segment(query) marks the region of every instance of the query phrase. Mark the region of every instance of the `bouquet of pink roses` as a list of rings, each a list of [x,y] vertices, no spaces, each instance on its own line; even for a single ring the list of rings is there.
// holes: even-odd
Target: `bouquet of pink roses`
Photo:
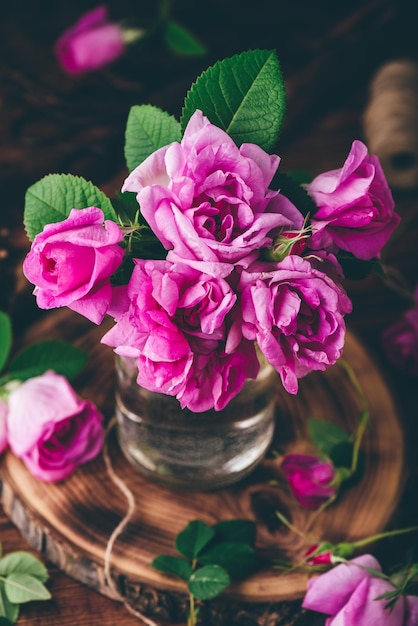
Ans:
[[[98,324],[109,314],[116,322],[101,340],[118,354],[135,358],[137,363],[137,383],[150,390],[176,396],[182,406],[198,412],[213,408],[220,411],[239,392],[247,378],[256,378],[259,367],[256,345],[278,372],[286,391],[297,394],[299,378],[314,370],[323,370],[335,363],[342,353],[345,336],[345,316],[352,308],[342,284],[344,277],[364,274],[379,266],[379,252],[400,220],[378,159],[369,155],[365,144],[355,140],[343,168],[325,172],[303,186],[280,170],[280,157],[274,154],[285,111],[285,88],[276,52],[268,50],[252,50],[218,62],[200,75],[186,96],[180,121],[156,107],[145,105],[132,106],[127,123],[125,153],[129,173],[118,196],[112,201],[88,181],[76,176],[52,174],[35,183],[26,193],[25,224],[32,245],[24,263],[24,274],[33,285],[39,308],[68,307]]]

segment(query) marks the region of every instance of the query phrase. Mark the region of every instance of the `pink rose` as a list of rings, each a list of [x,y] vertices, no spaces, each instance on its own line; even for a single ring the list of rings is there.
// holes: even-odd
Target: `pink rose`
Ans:
[[[377,598],[383,594],[394,590],[393,585],[387,580],[375,576],[364,568],[368,568],[381,572],[381,566],[372,555],[366,554],[339,565],[323,574],[308,581],[308,589],[302,604],[304,608],[329,615],[325,623],[328,626],[416,626],[418,614],[418,596],[401,596],[392,609],[386,608],[387,600]]]
[[[8,441],[12,452],[24,462],[28,469],[36,478],[48,482],[64,480],[81,464],[93,459],[101,450],[103,443],[103,416],[92,403],[78,397],[66,378],[48,370],[44,375],[28,379],[11,392],[8,399],[9,409],[7,420]]]
[[[415,306],[411,309],[405,312],[399,320],[384,330],[382,337],[383,346],[387,356],[393,363],[397,367],[414,376],[418,376],[418,288],[415,294]]]
[[[132,172],[125,181],[122,190],[136,192],[141,211],[151,228],[167,249],[172,249],[182,259],[197,259],[211,262],[224,261],[246,265],[257,256],[256,250],[271,245],[274,231],[283,226],[292,227],[295,220],[299,228],[303,221],[303,217],[290,201],[276,191],[270,191],[268,187],[279,164],[279,157],[268,154],[255,144],[243,144],[239,149],[225,131],[211,124],[198,109],[190,119],[181,142],[175,142],[158,150],[151,155]]]
[[[188,264],[166,260],[145,260],[135,259],[135,266],[127,288],[116,292],[121,302],[113,301],[112,308],[117,324],[101,339],[104,344],[112,346],[117,354],[136,358],[138,367],[137,383],[147,389],[177,396],[183,405],[195,411],[202,410],[203,403],[221,403],[220,397],[224,398],[230,397],[231,389],[236,390],[240,377],[230,371],[236,360],[241,361],[238,355],[232,358],[220,353],[220,346],[224,345],[227,334],[226,319],[236,300],[236,296],[225,278],[208,275],[200,267],[198,262]],[[191,388],[201,376],[200,384],[209,389],[210,394],[206,399],[201,392],[190,393]],[[208,375],[209,368],[214,371],[209,378],[204,378],[202,374]],[[232,267],[228,265],[224,271],[230,272]],[[219,268],[226,267],[218,263]]]
[[[335,363],[342,354],[345,338],[345,328],[344,315],[352,310],[351,302],[341,287],[326,274],[317,269],[307,260],[291,254],[278,264],[256,263],[242,272],[240,284],[243,322],[242,333],[247,339],[256,341],[267,359],[279,372],[285,389],[290,393],[296,394],[298,390],[298,379],[314,370],[323,370]]]
[[[222,410],[243,387],[245,382],[248,378],[256,378],[259,370],[259,363],[253,343],[243,340],[231,354],[227,354],[223,343],[206,341],[199,340],[192,343],[193,353],[193,364],[183,387],[178,393],[177,397],[182,407],[187,406],[191,411],[199,412],[211,409]],[[208,351],[203,351],[206,346]]]
[[[394,212],[394,202],[377,156],[368,155],[367,147],[360,141],[356,140],[353,144],[344,166],[340,169],[327,172],[316,177],[306,188],[318,207],[312,221],[313,235],[309,246],[315,249],[325,248],[335,252],[339,249],[350,252],[359,259],[368,260],[379,256],[381,250],[400,221],[399,215]]]
[[[8,407],[6,402],[0,400],[0,454],[8,447],[7,432],[7,419]]]
[[[41,233],[37,235],[32,243],[31,249],[24,261],[23,270],[27,279],[35,285],[34,293],[39,307],[45,309],[66,306],[97,324],[101,322],[108,309],[112,295],[110,277],[120,265],[124,252],[119,244],[123,238],[123,233],[117,224],[110,220],[104,220],[104,215],[101,209],[93,207],[82,209],[73,209],[67,219],[60,222],[46,225]]]
[[[315,456],[300,454],[289,454],[284,456],[280,466],[287,480],[293,496],[296,501],[304,508],[311,509],[316,509],[335,494],[336,490],[336,485],[331,484],[336,476],[336,470],[330,462],[324,461]]]
[[[104,6],[100,6],[83,15],[73,26],[64,32],[55,44],[54,50],[58,60],[64,70],[70,74],[79,74],[98,69],[112,62],[122,55],[126,49],[123,30],[117,24],[111,23],[108,19],[108,9]]]

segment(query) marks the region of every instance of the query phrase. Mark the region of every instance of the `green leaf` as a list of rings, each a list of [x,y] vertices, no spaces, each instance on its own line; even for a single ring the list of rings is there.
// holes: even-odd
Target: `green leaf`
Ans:
[[[335,424],[325,420],[314,418],[309,418],[307,422],[308,432],[310,438],[313,444],[326,455],[330,456],[334,447],[342,443],[351,441],[351,437],[349,433]]]
[[[285,90],[283,78],[276,53],[271,50],[251,50],[217,62],[201,74],[187,94],[182,113],[181,122],[183,131],[196,109],[200,109],[210,122],[226,131],[238,146],[245,142],[256,143],[265,150],[270,151],[276,144],[283,120],[285,108]]]
[[[12,573],[23,573],[28,574],[36,578],[42,582],[46,582],[49,576],[45,565],[37,558],[28,552],[22,551],[17,551],[8,554],[4,557],[0,559],[0,576],[7,576]]]
[[[200,56],[206,54],[207,50],[195,37],[195,36],[182,26],[173,20],[169,20],[166,24],[163,35],[166,44],[174,53],[185,56]]]
[[[5,587],[5,583],[2,581],[0,581],[0,615],[8,620],[13,623],[18,619],[19,613],[19,604],[11,603],[6,594]]]
[[[176,575],[184,580],[188,581],[192,573],[191,563],[181,558],[165,555],[161,555],[156,557],[151,564],[153,568],[165,574],[170,575]]]
[[[213,525],[212,527],[215,531],[215,537],[216,541],[240,543],[245,543],[250,545],[254,545],[256,537],[256,525],[253,521],[242,519],[235,519],[231,520],[227,520],[221,521]]]
[[[8,619],[9,618],[4,617],[0,617],[0,626],[13,626],[13,622]]]
[[[221,567],[217,565],[207,565],[195,571],[191,577],[188,586],[189,592],[198,599],[205,600],[213,598],[220,594],[230,583],[230,579],[228,573]]]
[[[19,353],[10,363],[8,373],[10,378],[21,380],[26,380],[34,376],[40,375],[50,369],[64,376],[70,380],[78,374],[87,362],[89,356],[84,351],[66,342],[58,340],[47,340],[30,345]]]
[[[35,600],[49,600],[51,595],[47,588],[35,577],[25,573],[14,572],[8,576],[5,582],[5,591],[8,599],[11,603],[20,604]]]
[[[242,579],[254,572],[260,565],[260,559],[254,548],[246,543],[226,542],[222,542],[206,549],[198,557],[199,562],[207,565],[214,564],[223,567],[233,579]]]
[[[340,470],[348,469],[349,475],[351,475],[351,468],[353,453],[353,443],[350,441],[344,441],[334,445],[331,449],[328,455],[332,462],[334,467],[338,468],[341,478],[343,478],[344,472]]]
[[[7,361],[10,351],[12,343],[12,331],[10,319],[8,315],[2,311],[0,311],[0,371],[2,370]]]
[[[101,191],[90,182],[81,177],[68,174],[49,174],[29,187],[26,191],[24,213],[24,223],[29,239],[33,240],[36,235],[42,231],[45,225],[62,221],[67,218],[73,208],[80,209],[94,206],[103,210],[105,219],[118,221],[110,199]]]
[[[131,171],[141,163],[151,154],[157,150],[175,141],[181,141],[181,128],[179,122],[172,116],[157,107],[150,105],[134,105],[130,110],[128,117],[125,134],[125,146],[124,150],[127,167]]]
[[[199,520],[194,520],[189,523],[184,530],[179,533],[176,538],[176,548],[179,553],[191,559],[195,559],[201,551],[209,542],[214,537],[215,533],[212,527]]]

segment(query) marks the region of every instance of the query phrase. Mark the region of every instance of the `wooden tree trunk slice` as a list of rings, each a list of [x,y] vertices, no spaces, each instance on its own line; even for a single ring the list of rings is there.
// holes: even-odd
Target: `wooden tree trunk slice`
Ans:
[[[348,331],[344,357],[354,370],[369,404],[372,420],[363,441],[364,472],[359,480],[342,491],[337,501],[319,515],[299,508],[284,490],[270,483],[281,479],[277,460],[270,454],[251,475],[234,486],[211,492],[178,491],[160,486],[141,476],[121,454],[114,429],[108,434],[108,450],[113,470],[132,492],[135,502],[134,512],[124,531],[117,537],[110,554],[109,564],[113,583],[118,590],[116,595],[105,574],[105,553],[110,537],[128,511],[128,501],[107,472],[103,455],[80,467],[65,482],[54,484],[43,483],[33,478],[21,461],[8,452],[1,462],[2,500],[5,511],[36,549],[70,575],[102,593],[122,600],[130,606],[159,619],[184,619],[187,598],[183,581],[161,575],[149,565],[158,554],[175,554],[174,541],[176,535],[191,520],[200,519],[210,524],[223,520],[241,518],[254,520],[257,524],[257,547],[269,558],[285,558],[297,563],[310,544],[281,524],[275,512],[281,510],[302,532],[308,532],[312,540],[353,541],[380,532],[387,524],[398,502],[403,482],[403,433],[393,400],[383,378],[358,340]],[[310,416],[326,419],[354,432],[359,421],[359,399],[344,369],[338,364],[323,373],[312,373],[300,381],[300,392],[294,397],[278,388],[276,436],[273,447],[281,452],[304,450],[300,438],[306,431],[306,418]],[[90,326],[69,311],[61,310],[47,316],[30,330],[24,342],[53,337],[72,341],[87,350],[91,357],[87,366],[74,384],[79,394],[96,402],[109,420],[112,416],[113,404],[114,372],[112,350],[99,343],[105,329]],[[280,573],[269,564],[260,571],[243,582],[232,584],[223,594],[224,601],[265,606],[272,614],[284,603],[301,598],[305,592],[308,576],[306,572]]]

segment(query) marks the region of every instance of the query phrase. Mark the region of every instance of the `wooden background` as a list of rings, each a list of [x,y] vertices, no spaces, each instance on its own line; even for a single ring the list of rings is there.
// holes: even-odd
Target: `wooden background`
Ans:
[[[68,77],[59,69],[51,50],[56,37],[86,10],[95,6],[95,2],[52,0],[2,0],[0,16],[0,308],[12,314],[16,346],[25,341],[25,332],[44,314],[37,309],[30,288],[21,273],[21,263],[29,245],[22,227],[24,193],[28,186],[49,172],[69,172],[86,177],[112,195],[126,174],[123,158],[123,132],[129,108],[134,104],[153,103],[178,117],[186,90],[201,71],[216,60],[250,48],[277,48],[286,80],[288,99],[287,115],[279,150],[284,171],[300,169],[314,174],[341,166],[354,138],[364,139],[363,115],[368,102],[370,80],[384,62],[405,57],[418,60],[416,33],[418,10],[416,3],[396,0],[354,0],[348,4],[328,1],[306,2],[214,0],[205,4],[184,0],[173,0],[172,15],[198,35],[210,50],[205,57],[194,59],[175,58],[160,44],[134,48],[109,68],[77,78]],[[380,338],[383,328],[398,318],[408,303],[375,277],[346,285],[355,307],[348,321],[385,375],[401,413],[407,435],[409,476],[393,524],[407,526],[418,522],[416,493],[418,488],[416,452],[418,444],[416,379],[395,370],[384,357]],[[30,604],[22,609],[19,625],[133,626],[139,622],[123,606],[97,594],[51,567],[52,602]],[[397,208],[408,227],[400,229],[385,251],[385,260],[401,273],[412,287],[418,280],[418,190],[393,189]],[[131,18],[137,25],[146,25],[155,11],[156,2],[108,1],[111,16],[116,19]],[[5,516],[0,517],[0,539],[5,552],[30,548]],[[324,618],[291,606],[273,623],[318,626],[324,623]],[[410,537],[380,544],[377,554],[384,564],[391,565],[414,543]],[[268,626],[266,621],[253,622],[244,610],[227,616],[228,624]]]

